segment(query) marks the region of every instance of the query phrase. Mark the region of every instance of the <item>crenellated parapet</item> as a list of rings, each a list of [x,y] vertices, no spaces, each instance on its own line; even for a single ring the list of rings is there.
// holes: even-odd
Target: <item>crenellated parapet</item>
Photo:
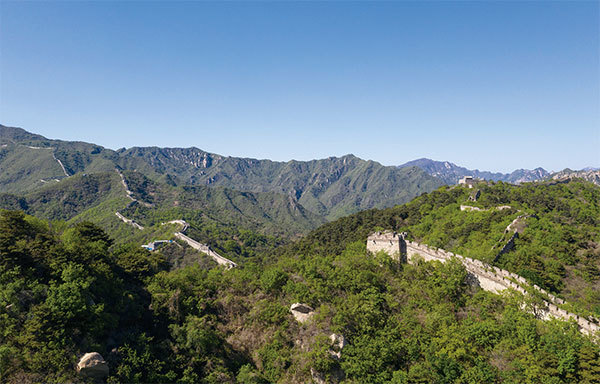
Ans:
[[[400,262],[406,262],[406,242],[404,239],[404,233],[400,233],[389,231],[383,232],[376,232],[369,236],[367,240],[367,250],[375,254],[382,251],[389,255]]]

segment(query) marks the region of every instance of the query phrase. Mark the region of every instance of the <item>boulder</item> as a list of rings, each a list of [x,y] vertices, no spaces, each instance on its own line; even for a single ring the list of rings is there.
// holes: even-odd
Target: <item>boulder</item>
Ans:
[[[310,319],[314,315],[314,310],[309,306],[305,304],[295,303],[290,306],[290,311],[296,320],[301,323],[304,323]]]
[[[332,347],[329,352],[334,358],[339,359],[341,358],[341,352],[343,348],[347,345],[347,343],[343,335],[339,335],[334,333],[332,334],[331,334],[329,338],[331,342]]]
[[[77,366],[77,370],[80,375],[87,377],[97,379],[101,379],[107,377],[109,373],[109,368],[107,364],[103,358],[99,353],[95,352],[91,352],[85,354],[80,360]]]

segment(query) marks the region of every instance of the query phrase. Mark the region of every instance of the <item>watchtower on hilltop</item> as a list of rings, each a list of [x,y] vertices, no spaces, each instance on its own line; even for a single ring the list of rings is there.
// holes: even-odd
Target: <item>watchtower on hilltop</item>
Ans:
[[[407,257],[406,242],[404,238],[406,234],[389,231],[383,232],[376,232],[370,235],[367,239],[367,250],[375,254],[378,252],[383,251],[390,255],[394,259],[403,263],[407,261]]]

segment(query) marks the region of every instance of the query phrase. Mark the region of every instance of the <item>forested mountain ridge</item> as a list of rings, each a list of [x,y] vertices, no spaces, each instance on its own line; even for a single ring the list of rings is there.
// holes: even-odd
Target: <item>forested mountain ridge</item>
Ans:
[[[383,210],[370,210],[361,212],[324,225],[294,246],[300,247],[304,244],[327,244],[330,252],[340,252],[348,242],[366,239],[367,235],[376,229],[390,229],[407,232],[411,238],[426,244],[477,259],[521,275],[531,282],[568,300],[577,312],[600,318],[600,187],[580,179],[563,182],[528,183],[518,186],[502,183],[481,183],[474,189],[459,187],[444,187],[415,199],[407,204]],[[518,228],[519,233],[514,240],[514,247],[504,253],[500,252]],[[480,195],[476,202],[472,202],[474,195]]]
[[[173,238],[173,231],[163,227],[162,222],[184,219],[191,225],[189,231],[195,239],[209,244],[224,255],[240,261],[252,254],[250,244],[262,244],[269,249],[288,240],[302,235],[325,222],[322,218],[308,211],[290,196],[270,192],[258,193],[237,191],[221,187],[193,186],[177,187],[155,182],[136,171],[123,171],[123,175],[134,196],[140,203],[134,203],[127,196],[119,174],[113,171],[88,174],[78,174],[50,184],[25,194],[14,194],[0,193],[0,208],[22,210],[29,214],[49,220],[66,220],[70,223],[90,221],[101,227],[119,244],[134,242],[141,244],[152,240]],[[117,211],[145,226],[143,231],[138,230],[124,223],[115,215]]]
[[[417,168],[398,169],[394,167],[387,167],[373,161],[366,161],[350,155],[339,158],[334,157],[320,160],[279,162],[229,157],[207,153],[196,148],[132,148],[115,151],[92,144],[47,139],[20,129],[0,126],[0,192],[20,192],[39,188],[46,182],[82,172],[89,173],[109,171],[116,167],[126,170],[137,170],[153,180],[174,185],[199,185],[218,186],[253,192],[274,192],[292,195],[303,206],[314,213],[331,219],[373,207],[385,207],[406,202],[424,192],[428,192],[440,186],[441,182]],[[27,157],[37,162],[34,168],[31,161],[18,161],[13,159],[25,159],[24,155],[16,152],[27,153]],[[45,156],[44,161],[36,160],[41,155]]]
[[[177,175],[179,179],[188,180],[193,184],[204,184],[258,192],[273,191],[292,195],[307,209],[331,219],[363,209],[374,207],[384,207],[408,201],[422,192],[429,191],[441,185],[439,181],[426,175],[415,167],[399,171],[391,167],[385,167],[375,161],[366,161],[349,154],[340,158],[331,157],[322,160],[278,162],[267,160],[246,159],[213,155],[194,148],[133,148],[120,153],[125,159],[143,159],[153,169],[168,175]]]
[[[247,192],[221,187],[209,187],[200,185],[182,186],[178,187],[152,181],[139,172],[125,171],[123,175],[134,197],[144,203],[131,205],[121,212],[148,225],[158,224],[159,222],[177,219],[183,219],[190,222],[210,218],[216,221],[231,223],[243,228],[285,238],[297,237],[306,233],[325,222],[323,218],[307,210],[291,196],[273,192]]]

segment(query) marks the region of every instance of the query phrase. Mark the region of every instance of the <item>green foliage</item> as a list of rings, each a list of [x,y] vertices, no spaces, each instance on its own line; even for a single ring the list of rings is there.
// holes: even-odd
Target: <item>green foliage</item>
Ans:
[[[123,245],[116,249],[112,254],[115,264],[122,268],[127,273],[138,278],[142,278],[151,276],[164,269],[167,267],[165,257],[159,253],[152,253],[140,247],[130,244],[132,245]]]
[[[284,271],[280,269],[271,269],[264,272],[261,277],[260,282],[262,289],[266,292],[270,293],[274,293],[280,291],[287,281],[288,277]]]
[[[236,381],[241,384],[266,384],[270,383],[259,374],[250,364],[245,364],[240,370],[236,378]]]
[[[408,230],[412,238],[486,260],[493,259],[492,245],[502,240],[504,228],[521,212],[537,214],[527,224],[514,249],[497,259],[498,264],[516,271],[530,271],[529,279],[551,287],[571,288],[571,271],[589,271],[586,277],[593,282],[596,262],[598,191],[584,183],[538,186],[546,191],[540,194],[529,186],[517,187],[500,184],[482,188],[481,209],[509,203],[513,210],[465,212],[458,208],[468,197],[465,188],[443,188],[406,205],[382,211],[366,211],[323,226],[298,242],[269,251],[269,238],[240,228],[231,236],[218,244],[234,253],[263,248],[265,257],[248,257],[247,263],[231,270],[194,264],[168,271],[165,254],[143,250],[138,245],[115,244],[100,228],[88,222],[66,224],[42,222],[18,212],[0,211],[0,382],[45,381],[68,382],[79,381],[73,368],[79,355],[93,350],[102,353],[111,368],[108,382],[257,383],[310,382],[314,373],[333,383],[594,383],[600,381],[600,349],[572,323],[536,319],[539,296],[493,295],[468,285],[466,271],[459,261],[427,262],[399,265],[383,255],[367,256],[364,239],[374,227]],[[300,301],[316,309],[310,321],[300,325],[289,312],[289,304]],[[212,226],[191,228],[199,239],[216,228],[224,240],[228,233],[214,222]],[[333,333],[344,336],[346,343],[339,356],[329,337]],[[587,302],[599,299],[589,289]],[[156,213],[151,222],[163,219]]]
[[[260,363],[264,377],[270,382],[277,382],[291,365],[291,346],[287,339],[277,331],[274,336],[257,351]]]
[[[304,253],[314,251],[339,254],[350,243],[356,241],[364,242],[367,236],[378,228],[406,231],[413,240],[487,262],[521,275],[532,283],[562,296],[576,306],[572,309],[584,314],[600,315],[600,296],[595,294],[593,289],[584,289],[597,285],[600,276],[600,188],[588,182],[572,181],[568,183],[533,183],[516,186],[500,182],[480,185],[481,196],[476,203],[468,201],[470,189],[457,187],[444,187],[419,197],[407,204],[383,210],[368,210],[324,225],[293,246],[296,252]],[[514,248],[509,252],[499,255],[500,250],[514,232],[505,232],[508,225],[520,215],[533,215],[521,221],[522,231],[516,240]],[[460,211],[460,205],[475,205],[483,211]],[[495,209],[500,206],[510,206],[510,209]]]

